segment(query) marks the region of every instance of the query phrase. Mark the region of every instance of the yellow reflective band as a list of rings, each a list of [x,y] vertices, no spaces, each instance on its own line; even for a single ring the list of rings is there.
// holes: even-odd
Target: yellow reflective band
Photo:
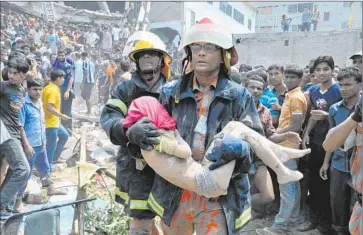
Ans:
[[[251,208],[249,208],[245,210],[240,217],[236,219],[235,228],[236,229],[238,229],[245,225],[251,218]]]
[[[147,200],[131,200],[130,205],[130,209],[135,210],[148,210],[147,204]]]
[[[175,103],[178,104],[179,103],[179,99],[176,98],[176,94],[174,98],[175,99]]]
[[[126,107],[125,103],[118,99],[109,99],[106,104],[106,105],[109,104],[116,107],[120,109],[120,110],[123,114],[125,117],[127,114],[127,105]]]
[[[150,193],[148,201],[148,203],[155,212],[156,212],[162,219],[164,210],[163,207],[159,204],[157,203],[152,194],[153,193]]]
[[[119,196],[119,197],[125,201],[125,204],[128,204],[129,198],[128,194],[125,192],[120,191],[118,187],[115,187],[115,195]]]

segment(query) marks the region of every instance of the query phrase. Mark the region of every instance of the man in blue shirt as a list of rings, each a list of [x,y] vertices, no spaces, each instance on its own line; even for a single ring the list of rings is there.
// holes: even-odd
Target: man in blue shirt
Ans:
[[[270,91],[275,99],[270,99],[270,103],[271,109],[270,111],[271,113],[273,124],[276,128],[279,124],[279,116],[280,118],[281,109],[285,99],[285,95],[287,91],[286,85],[284,83],[284,67],[281,65],[277,64],[273,64],[269,66],[267,71],[269,75],[268,79],[268,83],[269,83],[271,87]]]
[[[49,29],[49,33],[48,34],[45,38],[45,40],[49,42],[50,43],[50,47],[52,51],[52,53],[57,53],[57,48],[60,43],[60,39],[53,26],[52,25]]]
[[[302,31],[310,31],[311,21],[312,14],[310,10],[306,7],[305,6],[304,11],[302,15]]]
[[[50,173],[50,169],[46,152],[46,138],[44,116],[41,99],[41,92],[43,88],[43,83],[41,79],[37,78],[36,79],[27,81],[28,92],[25,98],[25,103],[21,109],[19,118],[20,122],[23,126],[26,135],[23,137],[24,151],[28,158],[30,169],[32,169],[34,165],[36,168],[43,187],[48,187],[48,195],[63,195],[67,193],[66,191],[58,189],[54,189],[51,180]],[[25,184],[18,192],[18,200],[23,197],[26,186]]]
[[[349,231],[348,227],[350,216],[351,188],[348,183],[351,179],[349,163],[353,150],[355,132],[351,133],[352,138],[348,138],[343,146],[332,153],[327,151],[324,162],[320,170],[320,177],[326,181],[328,178],[328,170],[330,166],[330,194],[332,213],[332,228],[336,231],[338,235],[348,235]],[[355,106],[360,98],[359,85],[362,81],[362,76],[357,68],[349,67],[342,70],[338,75],[337,79],[343,100],[332,105],[329,110],[329,119],[330,129],[345,121],[354,111]]]
[[[331,230],[331,223],[332,217],[331,212],[330,199],[329,180],[323,180],[320,176],[319,171],[324,161],[325,153],[322,145],[329,130],[329,123],[328,119],[329,113],[329,108],[335,103],[342,99],[338,84],[333,82],[332,74],[334,69],[334,59],[330,56],[319,56],[315,61],[313,67],[313,71],[319,82],[320,83],[310,87],[306,93],[307,98],[311,105],[311,110],[309,119],[302,142],[303,149],[308,147],[312,150],[308,160],[309,172],[308,183],[310,211],[309,212],[309,221],[297,229],[302,232],[311,230],[317,227],[320,232],[324,234],[334,234]]]
[[[61,87],[61,113],[62,113],[70,117],[72,117],[72,104],[74,97],[75,99],[74,88],[74,84],[73,71],[72,65],[70,65],[66,60],[65,50],[60,50],[59,49],[57,58],[53,64],[53,68],[63,70],[65,73],[64,82],[62,86]],[[62,120],[62,125],[67,129],[73,130],[72,129],[72,119],[68,119],[70,120]]]

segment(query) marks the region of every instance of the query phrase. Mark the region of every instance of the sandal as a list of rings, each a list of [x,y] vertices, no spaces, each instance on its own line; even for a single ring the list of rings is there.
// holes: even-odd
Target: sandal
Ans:
[[[268,227],[261,229],[257,229],[256,232],[258,235],[287,235],[284,233],[278,233],[270,230],[269,227]]]

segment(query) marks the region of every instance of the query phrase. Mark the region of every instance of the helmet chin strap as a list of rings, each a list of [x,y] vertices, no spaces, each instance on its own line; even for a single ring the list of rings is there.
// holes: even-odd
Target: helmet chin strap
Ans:
[[[159,61],[158,64],[155,69],[141,70],[139,64],[139,60],[137,60],[137,70],[141,78],[145,80],[146,81],[151,81],[155,78],[156,74],[160,72],[161,70],[161,66],[162,58],[164,57],[159,57]]]

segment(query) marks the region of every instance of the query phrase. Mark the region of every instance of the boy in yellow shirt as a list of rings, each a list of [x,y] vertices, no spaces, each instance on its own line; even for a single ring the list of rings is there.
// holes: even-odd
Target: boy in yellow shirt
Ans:
[[[61,104],[61,93],[60,88],[64,81],[65,72],[58,69],[56,69],[51,72],[51,80],[49,84],[43,89],[42,96],[43,107],[45,116],[46,134],[46,147],[49,164],[51,171],[53,168],[53,161],[58,162],[62,161],[58,160],[69,137],[67,132],[65,128],[61,125],[60,120],[68,120],[72,118],[60,112]]]

